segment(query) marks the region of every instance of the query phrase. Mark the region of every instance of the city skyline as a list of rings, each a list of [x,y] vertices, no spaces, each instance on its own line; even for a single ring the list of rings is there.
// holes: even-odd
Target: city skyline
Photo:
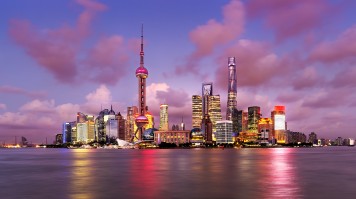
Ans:
[[[108,108],[112,104],[115,111],[126,115],[127,107],[137,105],[137,80],[134,75],[139,63],[140,28],[143,22],[145,29],[145,63],[150,71],[150,77],[147,81],[147,104],[155,118],[159,118],[159,104],[168,103],[170,124],[179,124],[183,115],[187,128],[191,128],[191,95],[200,95],[201,83],[214,82],[214,94],[220,95],[222,115],[226,115],[228,68],[226,63],[227,57],[236,57],[237,89],[237,108],[245,110],[250,106],[261,106],[262,117],[268,117],[276,104],[286,106],[288,129],[308,134],[313,131],[321,137],[333,139],[337,137],[355,137],[355,126],[356,94],[350,91],[356,86],[354,64],[356,48],[349,43],[356,37],[356,23],[353,16],[354,2],[334,1],[287,1],[228,1],[210,2],[208,6],[204,1],[172,1],[130,2],[73,0],[44,2],[6,1],[0,20],[2,24],[0,36],[1,41],[0,96],[0,141],[13,141],[14,136],[23,136],[34,142],[39,142],[60,132],[64,121],[72,121],[77,112],[97,115],[102,107]]]

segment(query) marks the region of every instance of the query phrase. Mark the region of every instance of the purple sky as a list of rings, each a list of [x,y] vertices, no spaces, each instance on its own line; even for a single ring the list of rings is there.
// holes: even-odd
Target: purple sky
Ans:
[[[159,126],[159,105],[164,102],[168,103],[170,125],[180,122],[182,115],[188,127],[191,128],[191,94],[201,94],[201,82],[214,82],[214,94],[221,94],[224,118],[227,94],[227,56],[237,56],[238,108],[246,110],[248,106],[260,106],[264,117],[269,117],[274,105],[285,105],[288,129],[308,134],[313,130],[321,137],[333,139],[337,136],[356,138],[356,44],[356,17],[354,13],[356,1],[328,0],[301,1],[297,0],[272,0],[228,1],[182,0],[176,1],[154,0],[150,1],[134,0],[130,1],[98,0],[53,0],[49,1],[27,0],[9,0],[1,2],[0,30],[0,142],[14,142],[14,136],[23,136],[35,143],[45,142],[46,137],[53,139],[55,134],[60,133],[62,123],[75,120],[77,111],[97,115],[101,106],[108,109],[112,103],[115,111],[126,115],[126,107],[137,104],[137,82],[134,71],[139,65],[139,41],[141,24],[144,23],[145,53],[145,66],[149,71],[147,105],[156,118],[155,123]]]

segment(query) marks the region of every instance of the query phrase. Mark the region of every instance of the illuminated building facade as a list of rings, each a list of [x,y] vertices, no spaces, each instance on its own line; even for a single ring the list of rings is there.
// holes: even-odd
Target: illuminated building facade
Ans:
[[[77,141],[77,123],[75,120],[74,122],[70,122],[71,130],[71,142],[73,143]]]
[[[273,133],[273,123],[271,119],[269,118],[260,118],[258,125],[258,139],[260,143],[266,143],[272,140],[273,138],[272,131]]]
[[[80,112],[78,112],[77,115],[77,126],[76,131],[77,129],[77,135],[75,140],[73,141],[75,142],[86,143],[88,138],[88,126],[87,119],[86,115]]]
[[[212,96],[213,88],[212,83],[203,83],[202,88],[202,92],[203,100],[202,107],[203,111],[202,113],[203,117],[202,121],[201,128],[204,133],[205,139],[205,143],[208,144],[212,144],[213,140],[213,128],[211,119],[209,113],[209,104],[210,96]]]
[[[203,116],[202,113],[202,97],[199,95],[193,95],[192,98],[192,128],[201,128],[201,124]]]
[[[226,116],[226,120],[231,120],[232,122],[234,113],[237,109],[237,100],[236,102],[237,90],[236,71],[236,61],[235,57],[229,57],[228,60],[228,72],[229,70],[228,79],[228,96],[227,105]]]
[[[125,136],[125,141],[129,142],[134,135],[135,117],[135,116],[138,112],[138,108],[135,106],[131,106],[133,107],[127,107],[127,115],[125,127],[126,134],[125,132],[126,138]]]
[[[118,127],[117,138],[121,140],[126,140],[126,128],[125,130],[126,124],[125,126],[126,121],[123,116],[122,116],[120,112],[116,115],[116,119],[118,123],[117,125]]]
[[[233,135],[232,137],[233,131],[233,122],[229,120],[226,120],[222,121],[217,121],[216,126],[216,143],[219,144],[232,144],[233,142]]]
[[[286,113],[285,106],[275,106],[273,111],[271,113],[271,117],[273,121],[274,127],[273,131],[273,135],[276,140],[278,144],[282,144],[286,142],[286,132],[287,128],[286,123]]]
[[[88,131],[88,135],[87,142],[91,142],[95,140],[95,123],[94,116],[92,115],[87,115],[86,118],[87,116]]]
[[[204,137],[204,132],[199,128],[194,128],[191,130],[190,139],[190,143],[192,143],[192,146],[199,147],[197,146],[202,146],[204,143],[205,142]]]
[[[190,131],[177,130],[173,131],[171,130],[167,130],[169,131],[154,131],[154,143],[157,144],[157,145],[163,143],[161,142],[169,143],[173,143],[177,145],[177,146],[180,144],[185,144],[190,142]]]
[[[216,125],[217,121],[221,121],[222,120],[221,109],[221,104],[220,95],[211,95],[210,97],[209,95],[208,106],[208,113],[210,117],[212,124],[212,130],[215,134],[216,130]],[[215,140],[214,137],[213,140]]]
[[[256,106],[251,106],[253,107],[248,107],[248,127],[247,136],[249,141],[257,141],[258,135],[258,123],[261,117],[260,107]]]
[[[146,79],[148,76],[148,71],[144,66],[144,60],[143,39],[143,27],[142,25],[141,41],[140,62],[140,66],[136,69],[136,73],[135,74],[138,80],[138,105],[139,113],[135,118],[135,123],[137,127],[137,129],[131,139],[131,142],[135,141],[139,141],[142,140],[142,135],[147,127],[146,126],[149,122],[149,121],[146,115],[147,108],[146,105]]]
[[[63,139],[62,143],[68,143],[72,142],[71,137],[71,124],[69,122],[65,122],[64,124],[63,122],[62,131],[62,139]]]
[[[160,107],[160,123],[159,130],[162,131],[167,131],[169,129],[168,116],[168,105],[166,104],[161,104]]]

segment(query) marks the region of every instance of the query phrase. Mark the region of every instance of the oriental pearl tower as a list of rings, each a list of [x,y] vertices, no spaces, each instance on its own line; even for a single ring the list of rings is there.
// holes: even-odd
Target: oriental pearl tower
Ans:
[[[142,139],[142,136],[145,129],[146,124],[150,123],[149,122],[147,117],[146,116],[146,109],[147,111],[146,102],[146,79],[148,76],[148,71],[144,66],[144,61],[143,40],[143,26],[142,24],[141,35],[141,41],[140,62],[140,66],[136,69],[136,73],[135,73],[138,80],[138,99],[139,115],[135,118],[135,122],[137,126],[137,129],[131,139],[132,142],[135,139],[139,141],[143,140]]]

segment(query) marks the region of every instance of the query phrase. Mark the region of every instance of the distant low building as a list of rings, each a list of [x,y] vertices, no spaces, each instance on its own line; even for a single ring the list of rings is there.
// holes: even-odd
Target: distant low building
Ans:
[[[190,131],[184,130],[169,130],[167,131],[154,131],[154,143],[157,144],[157,145],[163,143],[161,142],[170,143],[174,143],[178,146],[180,144],[185,144],[190,142]]]

